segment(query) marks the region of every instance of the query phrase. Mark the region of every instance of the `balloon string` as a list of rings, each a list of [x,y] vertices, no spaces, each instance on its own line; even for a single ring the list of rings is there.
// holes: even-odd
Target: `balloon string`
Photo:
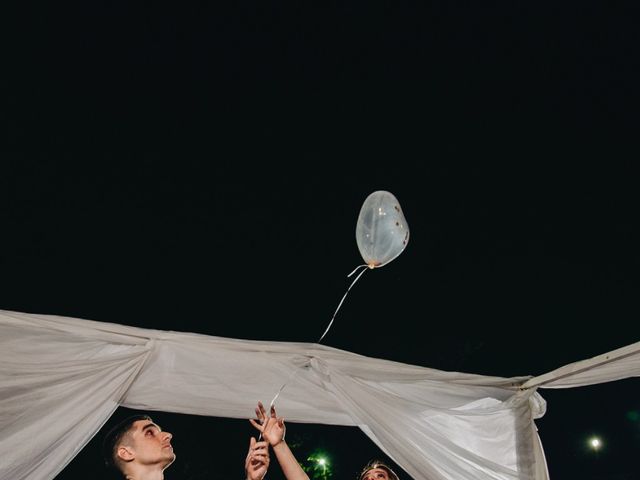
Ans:
[[[301,369],[299,368],[293,371],[289,378],[280,388],[270,403],[269,412],[270,412],[272,407],[274,406],[276,400],[284,388]]]
[[[271,409],[274,405],[276,400],[285,387],[301,369],[302,368],[299,368],[294,370],[287,380],[283,384],[278,391],[272,400],[271,400],[269,408],[267,412],[267,418],[269,418],[271,414]],[[261,431],[257,441],[261,441],[262,439],[262,433]]]
[[[368,265],[364,264],[356,267],[347,277],[351,277],[358,269],[363,269],[354,280],[348,288],[338,305],[330,321],[328,326],[317,342],[315,342],[319,344],[325,336],[331,327],[333,323],[337,313],[344,301],[349,292],[353,286],[359,279],[367,269]],[[272,408],[276,400],[285,387],[292,379],[301,369],[297,369],[292,372],[289,378],[280,388],[272,400],[271,400],[269,409],[266,416],[269,416]],[[260,441],[262,437],[262,431],[259,436],[258,441]]]
[[[353,275],[359,268],[364,268],[351,284],[346,291],[338,305],[328,326],[325,331],[317,342],[320,343],[331,327],[334,321],[336,315],[341,306],[352,287],[362,275],[366,270],[367,265],[363,264],[355,268],[348,276],[349,277]]]

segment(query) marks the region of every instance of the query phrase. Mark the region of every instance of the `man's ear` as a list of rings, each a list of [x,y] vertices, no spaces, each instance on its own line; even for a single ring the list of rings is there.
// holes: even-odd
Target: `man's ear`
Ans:
[[[129,462],[133,460],[134,460],[135,456],[134,450],[129,447],[124,445],[122,445],[117,448],[117,452],[116,453],[118,458],[125,462]]]

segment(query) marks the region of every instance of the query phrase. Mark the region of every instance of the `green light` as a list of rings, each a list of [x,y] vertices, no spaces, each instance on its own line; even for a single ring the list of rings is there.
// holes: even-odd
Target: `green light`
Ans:
[[[333,473],[330,461],[330,456],[322,449],[316,449],[307,459],[307,465],[301,465],[303,469],[308,475],[311,480],[331,480]]]

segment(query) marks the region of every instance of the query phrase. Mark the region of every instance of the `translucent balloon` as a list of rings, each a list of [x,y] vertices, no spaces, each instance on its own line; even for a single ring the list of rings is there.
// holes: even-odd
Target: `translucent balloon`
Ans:
[[[409,229],[398,201],[394,195],[387,191],[375,191],[367,197],[361,208],[356,227],[356,238],[358,247],[364,261],[371,269],[383,266],[399,256],[407,245],[409,238]]]

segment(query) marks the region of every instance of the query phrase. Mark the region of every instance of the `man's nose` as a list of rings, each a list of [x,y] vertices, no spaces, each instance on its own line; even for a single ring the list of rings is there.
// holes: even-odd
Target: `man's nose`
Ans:
[[[167,440],[171,440],[172,438],[172,434],[169,432],[163,432],[165,433],[165,437]]]

